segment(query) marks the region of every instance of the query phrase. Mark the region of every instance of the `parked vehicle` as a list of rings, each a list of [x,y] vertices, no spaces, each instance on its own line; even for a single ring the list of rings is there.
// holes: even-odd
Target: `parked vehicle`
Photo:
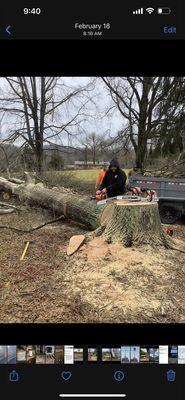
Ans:
[[[159,209],[160,216],[161,218],[161,222],[167,224],[172,224],[182,217],[185,213],[185,179],[170,178],[160,177],[161,178],[155,177],[151,177],[139,175],[132,175],[129,179],[129,183],[133,186],[137,186],[143,188],[154,189],[157,193]]]

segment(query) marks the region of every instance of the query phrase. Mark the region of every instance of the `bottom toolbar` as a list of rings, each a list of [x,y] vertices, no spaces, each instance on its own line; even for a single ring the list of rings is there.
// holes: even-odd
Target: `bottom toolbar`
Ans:
[[[171,366],[154,364],[149,367],[147,364],[143,365],[125,365],[117,366],[109,364],[98,365],[92,364],[90,365],[60,365],[47,366],[47,367],[31,365],[29,367],[25,365],[19,365],[13,366],[7,365],[0,365],[0,387],[1,393],[6,393],[6,400],[11,400],[13,397],[17,399],[22,400],[34,398],[39,399],[53,400],[63,398],[125,398],[131,400],[141,399],[146,400],[153,399],[184,400],[185,396],[184,366],[176,365]]]

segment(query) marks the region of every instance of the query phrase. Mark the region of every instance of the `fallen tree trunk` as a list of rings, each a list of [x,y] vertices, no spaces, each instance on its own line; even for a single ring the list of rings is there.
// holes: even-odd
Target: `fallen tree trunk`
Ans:
[[[94,230],[99,227],[101,223],[100,221],[102,212],[105,207],[97,207],[96,202],[91,200],[86,196],[76,195],[78,194],[65,193],[58,191],[49,189],[44,187],[43,183],[34,184],[31,179],[27,179],[27,183],[18,185],[11,182],[5,179],[0,177],[0,191],[5,190],[13,194],[18,197],[20,201],[23,201],[33,206],[37,206],[51,210],[59,215],[63,215],[67,218],[72,220],[85,226],[90,230]]]
[[[12,194],[15,187],[16,189],[17,185],[14,183],[12,183],[8,180],[4,178],[0,177],[0,192],[2,192],[6,191],[6,192],[11,194],[11,192]]]
[[[9,190],[21,200],[19,201],[24,201],[33,206],[37,206],[51,210],[59,215],[63,215],[67,218],[83,225],[90,230],[95,230],[100,227],[99,232],[103,235],[108,242],[120,242],[124,245],[129,247],[133,245],[150,244],[155,247],[157,245],[163,245],[167,247],[169,239],[163,232],[158,209],[157,203],[143,202],[129,202],[117,201],[104,205],[97,205],[95,201],[89,199],[89,197],[70,193],[64,193],[56,190],[52,190],[44,187],[43,183],[34,184],[29,177],[26,184],[17,185],[8,181],[0,177],[0,190],[3,189]]]

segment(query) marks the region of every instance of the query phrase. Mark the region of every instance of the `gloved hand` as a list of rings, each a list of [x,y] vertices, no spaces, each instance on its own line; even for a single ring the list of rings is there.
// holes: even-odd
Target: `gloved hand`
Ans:
[[[142,191],[141,190],[139,187],[130,187],[129,190],[132,191],[133,194],[136,195],[140,195]]]

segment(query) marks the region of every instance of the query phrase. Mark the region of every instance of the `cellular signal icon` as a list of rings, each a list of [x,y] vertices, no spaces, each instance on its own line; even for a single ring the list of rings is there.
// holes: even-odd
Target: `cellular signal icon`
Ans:
[[[143,8],[139,8],[141,9],[134,10],[133,13],[134,14],[135,14],[139,15],[144,14]]]

